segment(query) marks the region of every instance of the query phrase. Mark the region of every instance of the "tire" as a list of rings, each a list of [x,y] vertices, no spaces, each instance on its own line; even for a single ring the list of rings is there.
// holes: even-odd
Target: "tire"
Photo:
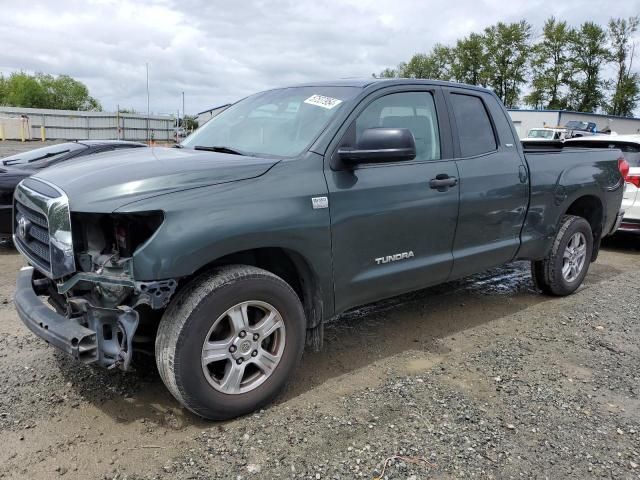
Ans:
[[[531,262],[532,278],[537,289],[546,295],[563,296],[570,295],[578,289],[588,272],[593,250],[593,236],[590,224],[583,217],[564,215],[548,256],[542,260]],[[578,248],[571,248],[576,241],[580,242],[584,241],[584,250],[581,243]],[[578,259],[583,253],[572,256],[574,252],[583,252],[584,257],[581,263]],[[571,259],[576,263],[575,268],[571,269]],[[565,260],[565,254],[569,256]]]
[[[286,282],[274,274],[258,268],[240,265],[222,267],[198,277],[177,294],[168,307],[160,322],[156,339],[156,362],[161,378],[174,397],[184,406],[195,414],[210,420],[224,420],[251,412],[272,401],[283,389],[302,357],[306,332],[304,311],[298,296]],[[215,346],[213,359],[223,354],[229,357],[206,364],[205,345]],[[257,323],[246,322],[238,334],[235,322],[250,317],[258,319]],[[278,328],[271,334],[259,327],[270,322]],[[243,366],[244,370],[236,383],[231,372]],[[278,357],[277,363],[270,363],[265,359]],[[264,334],[264,339],[260,338],[259,331]],[[270,370],[263,367],[269,363]]]

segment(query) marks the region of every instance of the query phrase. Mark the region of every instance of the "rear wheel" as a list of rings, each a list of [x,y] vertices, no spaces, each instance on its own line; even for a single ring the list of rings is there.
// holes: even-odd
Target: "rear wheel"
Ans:
[[[532,262],[531,269],[534,282],[537,288],[548,295],[564,296],[573,293],[582,283],[588,271],[591,260],[593,248],[593,237],[590,225],[584,218],[566,214],[563,218],[559,229],[554,240],[551,250],[545,259]]]
[[[254,267],[240,266],[229,266],[196,279],[177,296],[166,311],[160,324],[156,341],[156,360],[161,377],[175,398],[191,411],[208,419],[221,420],[248,413],[271,401],[283,388],[302,355],[305,335],[305,324],[303,308],[296,294],[286,282],[271,273]]]

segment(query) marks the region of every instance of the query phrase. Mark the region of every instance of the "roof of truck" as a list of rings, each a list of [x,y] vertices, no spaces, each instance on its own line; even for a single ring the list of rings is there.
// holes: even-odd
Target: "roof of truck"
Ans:
[[[445,86],[462,87],[487,92],[492,92],[482,87],[454,82],[425,79],[399,78],[355,78],[353,79],[342,79],[326,81],[319,81],[309,82],[293,85],[296,87],[331,86],[353,87],[366,88],[375,85],[414,85],[418,84],[423,85],[434,85]]]

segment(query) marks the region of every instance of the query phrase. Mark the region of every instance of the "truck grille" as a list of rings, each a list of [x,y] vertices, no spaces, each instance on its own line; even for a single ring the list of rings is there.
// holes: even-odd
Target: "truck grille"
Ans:
[[[69,243],[71,238],[70,225],[70,216],[68,202],[64,193],[36,179],[29,178],[20,183],[16,189],[14,197],[14,242],[17,248],[28,260],[35,267],[50,278],[58,278],[75,270],[72,247]]]

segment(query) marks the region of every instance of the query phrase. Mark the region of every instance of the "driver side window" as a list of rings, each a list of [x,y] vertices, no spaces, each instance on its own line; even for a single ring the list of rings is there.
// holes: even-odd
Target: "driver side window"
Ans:
[[[433,96],[428,92],[404,92],[390,94],[375,100],[362,111],[355,122],[356,145],[363,131],[370,128],[384,127],[389,128],[405,128],[410,130],[413,135],[416,146],[416,160],[437,160],[441,158],[439,132],[436,111]]]

